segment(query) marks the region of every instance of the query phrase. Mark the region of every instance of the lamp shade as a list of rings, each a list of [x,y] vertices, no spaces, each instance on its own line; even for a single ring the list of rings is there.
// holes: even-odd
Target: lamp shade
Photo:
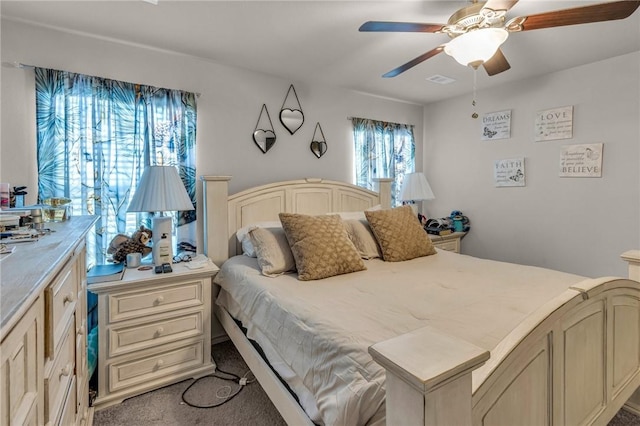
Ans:
[[[480,28],[482,29],[473,30],[456,37],[446,44],[444,48],[445,53],[451,56],[462,65],[469,66],[476,68],[483,63],[491,59],[498,49],[506,40],[508,36],[508,32],[504,29],[500,28]]]
[[[147,166],[144,171],[142,177],[127,210],[129,212],[151,212],[180,211],[195,210],[176,168],[172,166]]]
[[[432,190],[425,176],[422,172],[408,173],[404,176],[404,180],[401,191],[401,201],[411,201],[430,200],[435,198]]]

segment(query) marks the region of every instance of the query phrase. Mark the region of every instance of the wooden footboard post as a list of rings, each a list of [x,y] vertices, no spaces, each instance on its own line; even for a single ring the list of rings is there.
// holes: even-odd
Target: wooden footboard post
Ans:
[[[622,259],[628,262],[629,279],[640,282],[640,250],[630,250],[621,255]],[[625,404],[624,408],[640,416],[640,389],[638,389]]]
[[[371,346],[369,352],[375,361],[386,369],[386,423],[390,424],[438,426],[452,425],[463,426],[472,424],[472,393],[471,372],[489,360],[489,352],[467,342],[426,327]]]

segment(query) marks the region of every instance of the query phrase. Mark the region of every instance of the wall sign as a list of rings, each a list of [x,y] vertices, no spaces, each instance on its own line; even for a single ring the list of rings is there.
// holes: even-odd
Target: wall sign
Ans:
[[[488,113],[483,116],[482,123],[482,135],[481,140],[491,140],[506,139],[510,138],[510,129],[511,109],[503,111]]]
[[[505,159],[501,160],[496,160],[494,164],[494,179],[496,187],[504,187],[525,186],[525,160],[523,156],[522,158]]]
[[[542,141],[564,139],[572,139],[572,124],[573,106],[567,106],[546,110],[536,112],[535,129],[535,141]]]
[[[602,161],[603,143],[597,143],[595,144],[567,145],[562,147],[560,158],[560,177],[601,177],[602,171]]]

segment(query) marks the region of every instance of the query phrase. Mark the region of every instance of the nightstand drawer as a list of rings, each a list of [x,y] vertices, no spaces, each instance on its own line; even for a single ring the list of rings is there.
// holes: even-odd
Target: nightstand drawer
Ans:
[[[186,280],[169,285],[147,288],[137,291],[131,291],[113,294],[109,295],[109,322],[112,323],[128,319],[137,318],[141,318],[158,313],[191,307],[203,305],[203,292],[204,280]]]
[[[197,311],[182,315],[140,324],[121,326],[117,327],[112,325],[109,330],[109,356],[114,356],[133,351],[140,350],[190,337],[202,335],[204,320],[202,311]]]
[[[154,380],[182,372],[203,365],[204,342],[200,340],[180,346],[172,345],[173,347],[160,352],[156,351],[153,353],[141,356],[135,359],[112,363],[108,365],[109,384],[108,389],[113,392],[140,384],[148,384]]]
[[[448,241],[443,241],[435,242],[434,240],[434,246],[440,249],[448,251],[458,252],[458,240],[450,240]]]

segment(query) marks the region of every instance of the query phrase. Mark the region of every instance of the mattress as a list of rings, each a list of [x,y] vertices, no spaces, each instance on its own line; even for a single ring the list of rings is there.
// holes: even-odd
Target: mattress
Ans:
[[[216,302],[247,328],[247,337],[256,341],[262,348],[271,365],[296,394],[302,407],[315,423],[329,425],[358,425],[383,423],[385,371],[368,355],[368,347],[375,343],[427,326],[460,338],[490,351],[519,323],[542,305],[585,277],[541,268],[486,260],[439,250],[437,254],[402,262],[386,262],[376,259],[366,261],[367,270],[314,281],[299,281],[295,272],[272,278],[261,275],[256,259],[245,256],[235,256],[224,263],[215,280],[222,288]]]

